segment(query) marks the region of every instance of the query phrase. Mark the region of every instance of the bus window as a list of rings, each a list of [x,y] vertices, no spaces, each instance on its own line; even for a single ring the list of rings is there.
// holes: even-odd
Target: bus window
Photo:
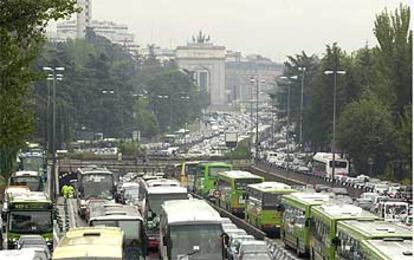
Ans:
[[[335,168],[346,168],[347,166],[347,162],[341,161],[335,161]],[[329,167],[332,167],[332,163],[334,162],[330,161],[329,162]]]
[[[245,190],[247,186],[247,185],[252,184],[259,183],[263,181],[260,179],[236,179],[235,182],[235,188],[239,190]]]

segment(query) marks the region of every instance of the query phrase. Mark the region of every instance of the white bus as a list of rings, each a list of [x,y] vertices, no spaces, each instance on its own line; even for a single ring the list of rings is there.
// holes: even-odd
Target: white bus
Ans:
[[[312,170],[313,174],[322,176],[331,177],[332,173],[332,160],[333,158],[332,153],[318,152],[313,156],[312,163]],[[337,154],[335,154],[335,175],[347,176],[349,173],[349,164],[348,160],[344,159],[343,159]]]
[[[193,199],[188,200],[177,200],[164,202],[160,219],[160,249],[161,259],[165,260],[192,259],[205,260],[218,259],[222,259],[221,240],[223,232],[221,224],[222,220],[218,212],[204,201]]]

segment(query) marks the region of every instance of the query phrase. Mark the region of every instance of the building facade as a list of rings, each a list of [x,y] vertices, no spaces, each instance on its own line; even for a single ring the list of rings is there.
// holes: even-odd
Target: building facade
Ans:
[[[228,110],[225,88],[225,63],[226,51],[224,46],[218,46],[209,42],[209,37],[207,38],[200,33],[197,40],[193,36],[193,43],[190,43],[185,46],[180,46],[176,48],[175,54],[176,62],[179,68],[192,72],[196,83],[200,88],[207,91],[210,96],[210,110]]]

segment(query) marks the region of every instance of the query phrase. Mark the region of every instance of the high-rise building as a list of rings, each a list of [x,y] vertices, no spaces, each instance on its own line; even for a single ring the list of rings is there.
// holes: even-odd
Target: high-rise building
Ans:
[[[76,22],[76,37],[79,38],[84,38],[86,31],[86,26],[87,28],[90,24],[92,20],[92,13],[91,0],[77,0],[77,4],[82,10],[81,12],[77,13]]]

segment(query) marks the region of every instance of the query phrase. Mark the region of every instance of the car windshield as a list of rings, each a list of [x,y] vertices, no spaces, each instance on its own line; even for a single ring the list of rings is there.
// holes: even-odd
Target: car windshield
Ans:
[[[210,170],[208,170],[209,172],[209,176],[213,177],[217,177],[218,173],[225,171],[231,170],[231,167],[222,167],[224,166],[216,167],[213,166],[208,168]]]
[[[28,187],[32,191],[40,191],[41,189],[41,181],[39,176],[15,176],[11,178],[10,183],[12,185],[24,185]]]
[[[10,225],[9,227],[11,232],[33,234],[38,234],[48,232],[52,232],[52,213],[49,211],[12,211],[10,214]]]
[[[140,233],[141,235],[141,222],[138,220],[94,220],[96,221],[92,221],[92,225],[95,226],[119,227],[121,228],[124,234],[124,239],[129,241],[130,240],[140,240],[141,238]]]
[[[87,199],[93,198],[112,199],[113,197],[112,191],[113,187],[113,179],[112,175],[108,174],[89,174],[82,177],[82,183],[84,198]]]
[[[221,259],[221,251],[217,249],[221,247],[221,235],[222,233],[220,224],[202,224],[198,225],[188,225],[170,226],[170,240],[172,248],[171,251],[172,259],[176,259],[180,255],[184,255],[193,252],[194,245],[200,247],[200,251],[192,255],[190,259],[198,260],[202,260]]]
[[[253,179],[239,179],[235,180],[236,188],[236,189],[241,190],[245,190],[248,184],[253,184],[262,182],[262,180],[260,179],[255,178]]]
[[[41,171],[43,168],[44,161],[42,157],[25,157],[23,158],[22,159],[22,165],[24,170],[31,171]]]

